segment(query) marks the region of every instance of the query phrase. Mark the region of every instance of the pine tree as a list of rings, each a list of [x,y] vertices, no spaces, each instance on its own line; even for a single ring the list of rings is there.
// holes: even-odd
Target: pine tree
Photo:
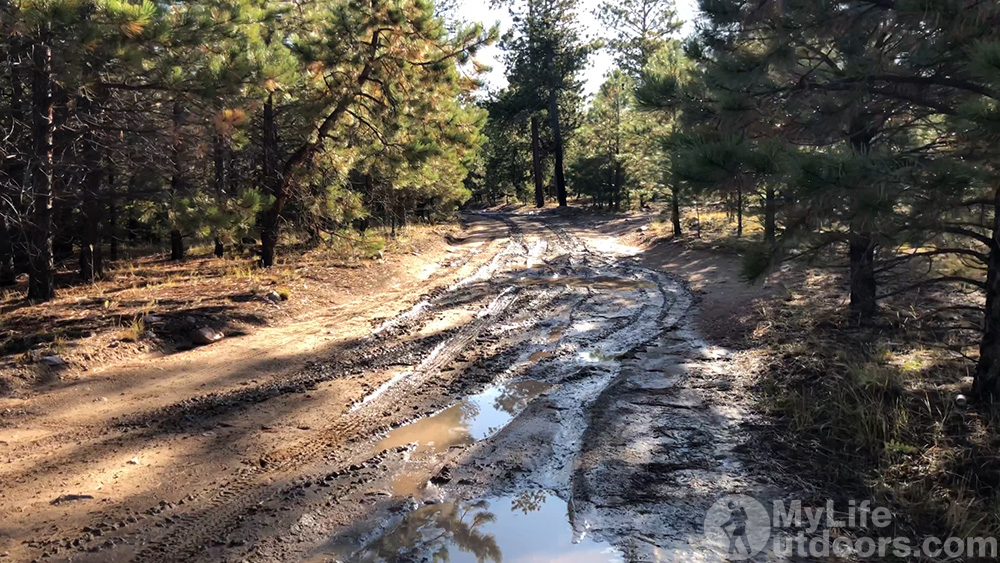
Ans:
[[[564,168],[564,134],[565,116],[561,117],[560,112],[577,104],[582,90],[582,83],[578,78],[595,46],[580,37],[577,16],[577,0],[526,1],[524,5],[509,3],[516,26],[502,41],[507,68],[507,77],[514,98],[527,114],[535,115],[543,111],[547,113],[552,139],[552,149],[557,199],[560,206],[566,206],[567,196]],[[533,147],[539,142],[538,127],[532,127]],[[540,165],[535,165],[536,187],[540,177]]]
[[[670,41],[646,65],[642,76],[637,85],[635,95],[638,107],[654,114],[653,120],[660,122],[655,134],[647,136],[647,143],[659,143],[665,147],[665,159],[661,162],[663,183],[669,187],[671,200],[671,221],[674,238],[682,235],[681,219],[682,181],[676,170],[678,164],[684,157],[677,149],[681,146],[668,140],[677,132],[680,125],[687,125],[681,132],[686,134],[687,130],[705,126],[708,113],[702,75],[694,69],[689,58],[683,52],[679,42]]]
[[[288,37],[309,76],[305,86],[312,90],[307,98],[312,108],[301,112],[313,117],[291,134],[293,147],[283,158],[276,157],[277,126],[273,114],[273,95],[269,93],[264,109],[265,191],[274,201],[263,216],[261,262],[266,267],[273,266],[282,212],[290,197],[297,177],[309,170],[326,144],[336,137],[340,128],[355,120],[375,133],[381,134],[381,123],[371,117],[398,110],[403,106],[396,92],[407,92],[409,98],[418,98],[421,87],[441,82],[468,80],[456,75],[454,66],[493,38],[478,25],[463,27],[449,34],[442,20],[434,15],[433,5],[422,0],[408,0],[396,3],[352,2],[348,5],[319,6],[295,25],[303,28]]]
[[[971,206],[995,209],[996,170],[983,140],[994,139],[998,90],[1000,5],[971,1],[932,3],[914,1],[817,3],[810,2],[758,3],[702,1],[710,23],[701,37],[706,54],[720,70],[715,88],[736,101],[747,100],[775,126],[775,132],[802,148],[788,160],[789,185],[799,202],[789,219],[789,228],[775,249],[795,255],[805,242],[810,252],[832,243],[847,249],[850,265],[851,310],[862,317],[873,315],[878,297],[875,275],[889,270],[878,265],[876,258],[890,266],[902,261],[951,254],[984,263],[986,282],[960,275],[935,276],[882,294],[891,295],[929,284],[956,283],[984,290],[987,304],[974,388],[976,395],[989,399],[1000,395],[1000,256],[997,249],[997,225],[986,221],[985,213],[972,214]],[[891,256],[892,248],[903,243],[934,247],[930,250]]]
[[[615,2],[607,1],[602,2],[596,12],[597,19],[614,34],[607,38],[607,48],[614,54],[616,63],[619,68],[634,78],[640,78],[655,55],[666,47],[671,36],[680,30],[682,23],[677,17],[674,0],[623,0]]]

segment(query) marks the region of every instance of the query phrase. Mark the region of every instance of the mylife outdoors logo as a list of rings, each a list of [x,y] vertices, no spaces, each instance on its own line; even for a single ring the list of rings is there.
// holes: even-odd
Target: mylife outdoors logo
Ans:
[[[754,498],[741,495],[727,495],[717,500],[706,514],[705,529],[706,540],[718,551],[722,552],[731,560],[745,560],[757,554],[767,546],[771,533],[771,519],[766,509]]]
[[[865,534],[887,529],[892,524],[892,512],[884,507],[874,507],[867,501],[850,501],[847,506],[837,511],[834,501],[829,500],[821,507],[804,507],[800,501],[773,501],[770,513],[757,499],[743,495],[729,495],[718,499],[706,514],[704,526],[705,545],[731,561],[749,560],[766,549],[769,558],[824,558],[835,557],[868,560],[887,557],[904,558],[954,559],[963,557],[996,559],[998,552],[997,539],[990,537],[946,538],[928,537],[919,542],[905,537],[873,537]]]

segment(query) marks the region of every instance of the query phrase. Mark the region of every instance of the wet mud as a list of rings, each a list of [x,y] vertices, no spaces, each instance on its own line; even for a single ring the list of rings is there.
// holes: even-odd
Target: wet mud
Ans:
[[[728,352],[707,346],[692,328],[693,298],[681,280],[641,266],[634,252],[613,242],[596,250],[587,245],[570,220],[556,216],[496,215],[476,217],[506,230],[507,244],[468,277],[428,292],[412,308],[375,326],[368,337],[272,389],[247,390],[248,396],[202,398],[207,413],[217,402],[246,401],[248,408],[291,389],[314,388],[339,377],[364,377],[377,368],[383,380],[323,427],[309,429],[302,438],[241,464],[212,487],[154,507],[140,518],[117,514],[110,530],[61,540],[48,556],[77,561],[435,561],[446,555],[448,561],[669,561],[719,558],[718,547],[701,543],[701,518],[720,494],[767,494],[767,485],[739,462],[742,414],[727,397]],[[142,429],[170,418],[167,410],[147,420],[121,420],[123,427]]]

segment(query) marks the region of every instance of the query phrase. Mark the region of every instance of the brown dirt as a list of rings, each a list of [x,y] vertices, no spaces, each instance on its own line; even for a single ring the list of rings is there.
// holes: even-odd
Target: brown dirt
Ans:
[[[419,231],[383,260],[344,263],[309,255],[272,273],[225,274],[237,261],[196,258],[174,266],[150,258],[139,262],[143,274],[119,275],[97,286],[63,289],[57,302],[4,309],[4,326],[10,342],[28,333],[70,325],[88,331],[57,350],[70,366],[45,378],[33,377],[49,369],[27,364],[31,356],[6,361],[0,372],[28,383],[20,385],[14,397],[0,398],[0,512],[0,557],[29,560],[41,546],[58,553],[47,539],[57,530],[98,538],[105,513],[137,514],[165,499],[175,502],[186,492],[206,489],[216,476],[234,472],[242,461],[276,449],[343,413],[355,400],[388,377],[386,369],[374,369],[361,378],[337,379],[317,390],[305,384],[289,393],[272,391],[284,377],[355,343],[380,321],[412,306],[426,291],[467,275],[496,252],[496,224],[482,221],[460,231],[457,227]],[[137,315],[154,296],[157,304],[145,313],[171,319],[190,317],[234,335],[211,345],[188,350],[183,337],[170,333],[138,345],[121,343],[117,319]],[[275,305],[255,297],[276,287],[289,288],[292,298]],[[247,403],[227,416],[213,416],[254,393],[263,393],[272,400]],[[105,313],[104,300],[117,299],[114,313]],[[176,333],[194,328],[178,323]],[[253,298],[241,301],[232,296],[249,294]]]

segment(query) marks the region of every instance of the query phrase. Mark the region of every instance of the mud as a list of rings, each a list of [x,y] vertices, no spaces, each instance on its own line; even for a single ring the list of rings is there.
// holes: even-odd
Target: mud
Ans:
[[[226,393],[208,394],[150,412],[121,417],[114,422],[124,432],[190,431],[214,416],[271,404],[290,394],[319,392],[341,380],[358,381],[363,392],[346,405],[312,404],[329,415],[286,442],[243,459],[209,486],[177,495],[138,514],[107,509],[101,530],[40,541],[32,547],[50,559],[82,561],[430,561],[446,552],[451,561],[655,561],[718,558],[718,547],[701,543],[699,526],[707,508],[722,494],[774,494],[740,460],[742,414],[728,397],[728,352],[705,345],[693,328],[694,298],[681,280],[641,265],[637,250],[554,215],[517,216],[496,214],[468,218],[495,223],[506,241],[464,278],[429,290],[406,311],[377,323],[368,335],[335,350],[298,374]]]

